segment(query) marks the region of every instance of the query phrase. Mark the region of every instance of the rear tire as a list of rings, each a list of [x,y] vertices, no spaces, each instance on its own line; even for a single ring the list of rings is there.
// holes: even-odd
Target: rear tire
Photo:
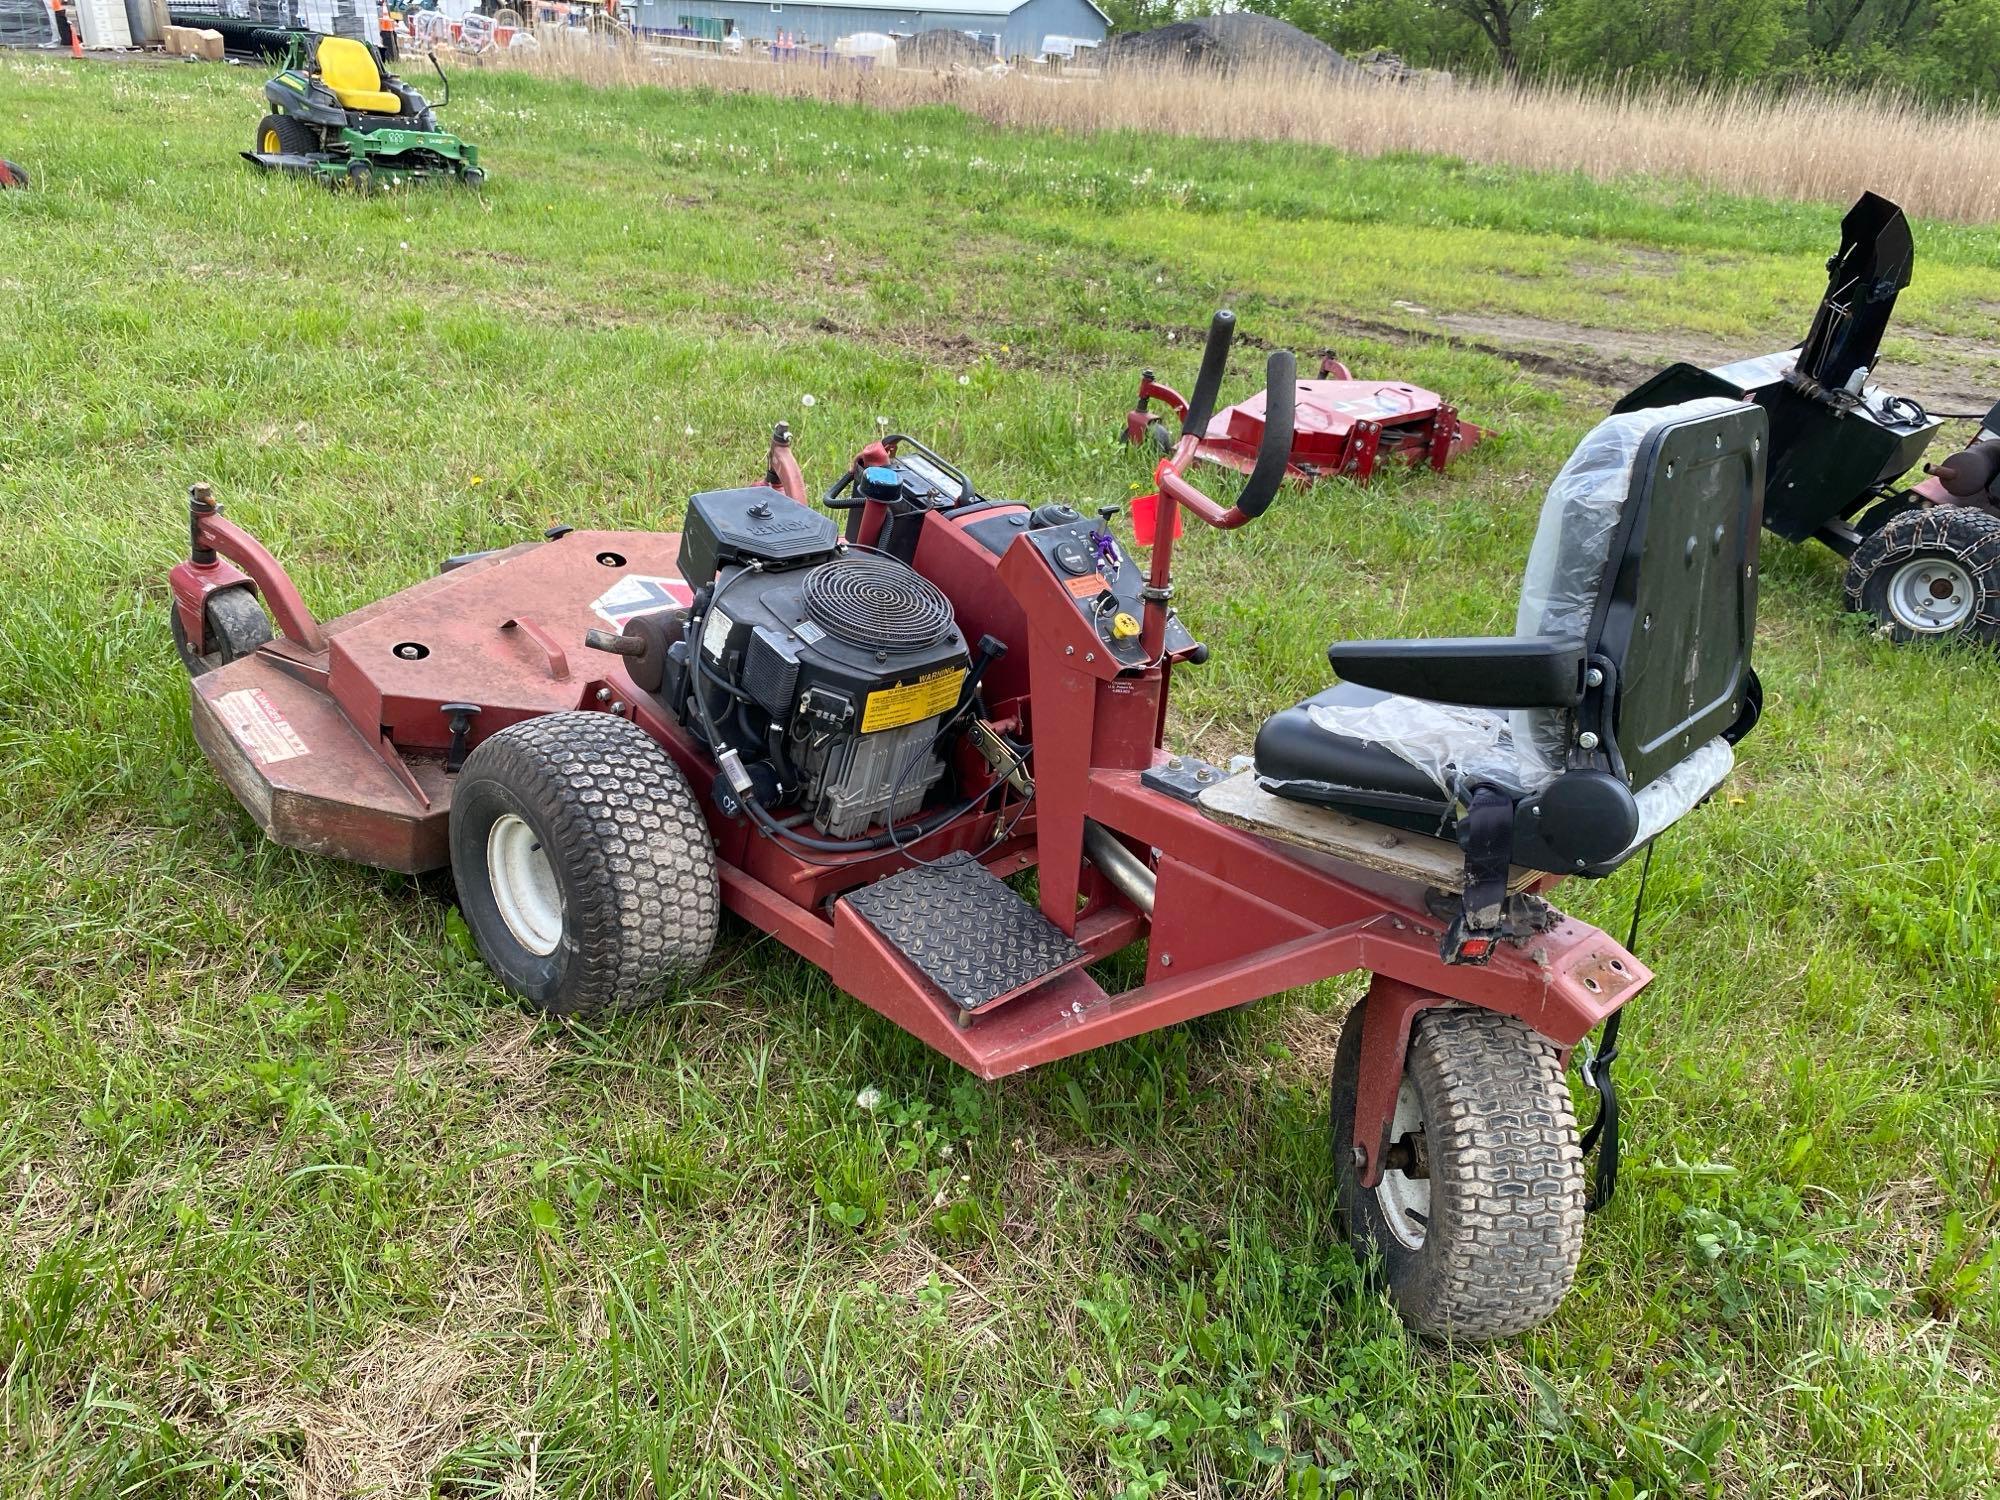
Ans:
[[[1884,633],[1897,641],[1953,638],[2000,644],[2000,518],[1984,510],[1955,506],[1912,510],[1893,516],[1863,541],[1851,558],[1844,585],[1847,609],[1873,614]]]
[[[675,976],[698,970],[712,952],[719,924],[720,894],[714,845],[699,804],[675,763],[653,739],[632,722],[602,712],[564,712],[511,725],[476,746],[456,779],[449,818],[449,843],[460,908],[484,960],[507,988],[547,1014],[593,1016],[634,1006],[656,997]]]
[[[170,605],[171,634],[179,657],[191,677],[203,675],[249,655],[274,638],[271,623],[256,595],[247,587],[236,586],[209,595],[204,606],[207,653],[197,653],[183,626],[179,608]]]
[[[1378,1188],[1364,1188],[1353,1155],[1353,1117],[1360,1056],[1362,1006],[1356,1005],[1343,1027],[1333,1068],[1332,1133],[1338,1202],[1345,1231],[1357,1250],[1378,1262],[1388,1293],[1406,1322],[1424,1338],[1484,1342],[1523,1333],[1551,1317],[1573,1282],[1581,1246],[1585,1207],[1584,1174],[1574,1112],[1556,1044],[1508,1016],[1452,1004],[1417,1016],[1389,1139],[1420,1132],[1427,1147],[1429,1178],[1386,1170]]]
[[[255,152],[259,154],[313,154],[322,150],[320,138],[312,129],[301,122],[286,116],[272,114],[266,116],[257,126]]]

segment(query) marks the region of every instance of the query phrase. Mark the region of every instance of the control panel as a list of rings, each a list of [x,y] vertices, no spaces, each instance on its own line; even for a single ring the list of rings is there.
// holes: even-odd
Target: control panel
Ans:
[[[1151,664],[1141,641],[1145,571],[1140,558],[1128,554],[1109,530],[1108,517],[1097,523],[1079,517],[1075,520],[1027,530],[1028,542],[1046,561],[1074,603],[1121,667],[1140,668]],[[1192,650],[1196,641],[1171,612],[1164,641],[1166,655]]]

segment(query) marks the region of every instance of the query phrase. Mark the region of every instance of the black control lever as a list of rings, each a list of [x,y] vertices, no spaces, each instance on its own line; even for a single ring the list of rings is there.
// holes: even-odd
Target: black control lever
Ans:
[[[1228,355],[1234,338],[1236,321],[1232,310],[1217,310],[1212,318],[1196,383],[1182,426],[1182,435],[1205,436],[1212,417],[1225,373]]]
[[[1253,520],[1268,508],[1287,476],[1294,436],[1297,386],[1296,360],[1291,350],[1277,350],[1267,360],[1264,434],[1252,473],[1234,508]]]

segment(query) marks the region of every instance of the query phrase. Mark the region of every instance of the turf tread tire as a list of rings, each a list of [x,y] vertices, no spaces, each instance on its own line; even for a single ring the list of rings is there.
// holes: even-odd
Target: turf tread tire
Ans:
[[[554,1015],[600,1016],[656,999],[674,978],[701,968],[712,952],[720,924],[720,886],[713,840],[699,803],[676,764],[642,728],[613,714],[584,711],[545,715],[507,727],[476,746],[458,776],[450,816],[450,848],[461,907],[483,957],[506,986],[543,1011]],[[555,953],[541,960],[515,941],[492,897],[486,852],[491,827],[505,811],[525,819],[547,848],[563,897],[563,931]]]
[[[1851,611],[1872,614],[1891,638],[1902,643],[1919,639],[1964,639],[2000,645],[2000,516],[1967,506],[1916,508],[1891,517],[1862,541],[1851,557],[1844,584],[1846,608]],[[1925,555],[1951,559],[1969,574],[1977,593],[1973,614],[1956,629],[1939,632],[1918,632],[1896,621],[1888,606],[1888,592],[1898,567]]]
[[[1360,1050],[1360,1006],[1355,1007],[1344,1027],[1335,1059],[1332,1130],[1341,1221],[1358,1249],[1378,1254],[1391,1299],[1418,1334],[1437,1340],[1486,1341],[1519,1335],[1550,1318],[1574,1282],[1585,1218],[1584,1172],[1575,1116],[1558,1046],[1512,1017],[1459,1005],[1424,1011],[1413,1028],[1405,1074],[1414,1084],[1422,1103],[1431,1167],[1431,1216],[1422,1247],[1412,1250],[1395,1237],[1352,1160],[1352,1119]]]
[[[280,152],[284,154],[317,154],[324,148],[320,135],[303,123],[288,116],[269,114],[258,124],[255,137],[255,151],[262,154],[265,150],[265,136],[273,133],[277,136]]]

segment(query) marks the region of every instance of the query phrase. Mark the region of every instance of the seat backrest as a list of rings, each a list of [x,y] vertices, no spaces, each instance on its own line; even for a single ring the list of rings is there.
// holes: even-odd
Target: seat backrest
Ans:
[[[381,76],[373,56],[363,43],[347,38],[328,36],[319,40],[316,58],[322,82],[337,94],[381,92]]]
[[[1524,578],[1516,634],[1581,637],[1610,680],[1614,757],[1636,792],[1737,722],[1750,672],[1767,427],[1762,408],[1740,400],[1713,397],[1609,417],[1586,435],[1548,490]],[[1567,710],[1521,710],[1513,714],[1513,730],[1525,780],[1546,782],[1566,769],[1575,726]]]

